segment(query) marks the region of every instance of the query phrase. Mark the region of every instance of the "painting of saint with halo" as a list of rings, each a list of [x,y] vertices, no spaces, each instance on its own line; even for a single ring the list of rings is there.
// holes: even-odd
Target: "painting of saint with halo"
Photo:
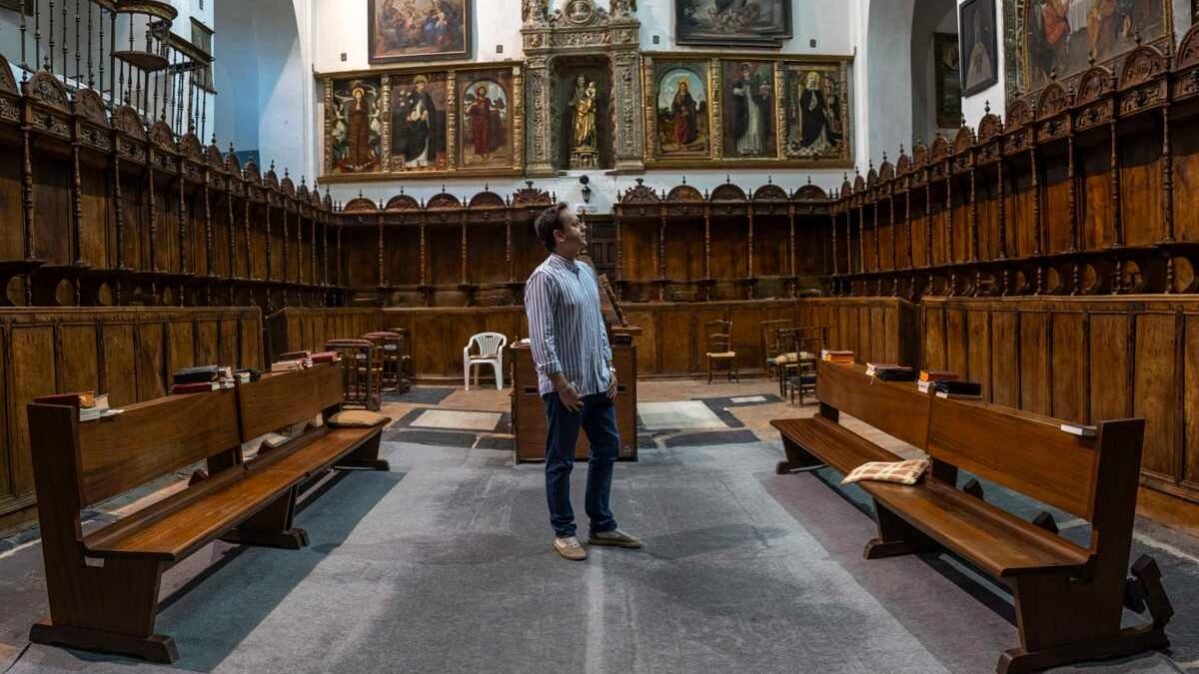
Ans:
[[[468,57],[470,47],[470,0],[369,0],[369,54],[371,63],[382,63]]]

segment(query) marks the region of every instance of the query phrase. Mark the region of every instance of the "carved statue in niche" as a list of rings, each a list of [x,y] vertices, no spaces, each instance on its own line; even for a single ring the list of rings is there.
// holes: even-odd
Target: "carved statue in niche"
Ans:
[[[543,25],[548,22],[549,14],[549,0],[522,0],[522,20],[524,25]]]
[[[569,105],[573,110],[573,135],[570,165],[572,169],[588,169],[597,167],[597,127],[598,87],[594,81],[588,82],[585,77],[580,75],[576,81],[576,88]]]
[[[637,5],[636,0],[610,0],[609,9],[609,13],[612,18],[629,18],[637,9]]]

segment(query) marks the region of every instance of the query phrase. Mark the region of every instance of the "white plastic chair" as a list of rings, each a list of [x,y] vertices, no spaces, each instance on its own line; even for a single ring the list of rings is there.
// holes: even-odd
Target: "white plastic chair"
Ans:
[[[491,365],[494,369],[497,390],[503,390],[503,350],[507,343],[507,337],[501,333],[491,332],[474,334],[463,351],[464,381],[466,390],[470,391],[470,379],[473,372],[476,379],[476,386],[478,386],[478,372],[475,367],[485,365]],[[477,344],[480,352],[476,355],[471,355],[471,348]]]

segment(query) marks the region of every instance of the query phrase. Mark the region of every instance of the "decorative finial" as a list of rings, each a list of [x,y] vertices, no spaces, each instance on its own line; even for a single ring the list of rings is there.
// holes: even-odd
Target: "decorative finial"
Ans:
[[[1095,54],[1092,48],[1088,53],[1088,63],[1090,67],[1094,67],[1096,61]]]
[[[810,173],[807,177],[807,185],[811,185],[812,183],[812,179]]]
[[[985,114],[990,114],[991,110],[990,102],[989,99],[985,101],[985,107],[984,105]]]
[[[770,175],[768,175],[768,185],[773,185],[772,176]]]
[[[685,175],[683,175],[682,178],[682,183],[683,185],[687,185],[687,179]]]

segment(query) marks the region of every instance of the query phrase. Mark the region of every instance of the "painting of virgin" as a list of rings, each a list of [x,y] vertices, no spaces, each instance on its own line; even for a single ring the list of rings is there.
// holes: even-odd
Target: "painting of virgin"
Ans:
[[[787,0],[675,0],[676,38],[679,45],[713,45],[718,46],[779,48],[792,37],[791,1]]]
[[[448,164],[446,156],[446,73],[439,73],[392,76],[391,110],[392,172],[412,172],[445,170]]]
[[[464,76],[460,74],[460,90],[459,97],[461,113],[459,140],[459,166],[464,169],[491,167],[503,168],[512,166],[511,126],[513,107],[509,91],[511,87],[511,72],[498,71],[493,73],[482,73]]]
[[[327,112],[329,123],[330,172],[335,173],[365,173],[376,172],[381,169],[382,157],[381,135],[382,123],[379,101],[381,88],[379,78],[333,81],[332,104]]]
[[[471,45],[470,0],[368,0],[369,6],[369,59],[372,64],[469,57]]]
[[[658,70],[662,73],[658,79],[657,114],[659,153],[661,157],[682,156],[708,156],[710,152],[710,139],[708,118],[707,63],[696,62],[683,65],[664,63],[658,65]]]

